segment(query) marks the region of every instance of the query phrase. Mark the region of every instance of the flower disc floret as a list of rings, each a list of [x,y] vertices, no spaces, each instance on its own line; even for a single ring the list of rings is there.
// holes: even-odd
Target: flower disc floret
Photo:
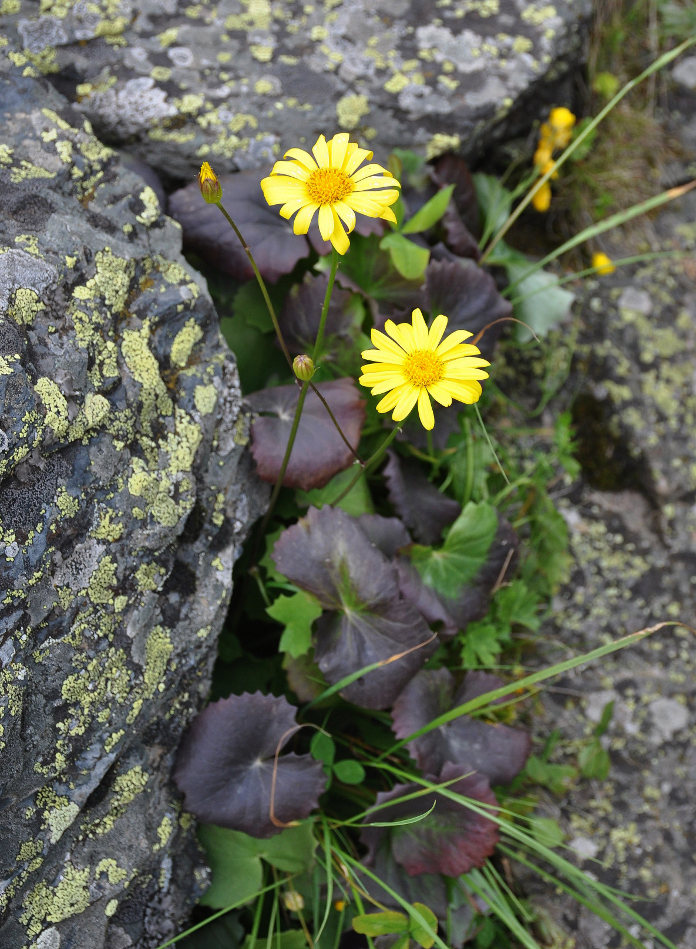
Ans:
[[[480,351],[476,345],[463,342],[473,334],[464,330],[456,330],[445,336],[448,319],[446,315],[438,315],[428,330],[420,308],[412,311],[412,322],[396,324],[390,320],[386,320],[384,333],[373,328],[371,336],[375,349],[362,351],[362,358],[370,362],[363,366],[359,384],[369,387],[373,395],[385,395],[376,407],[379,412],[391,412],[393,421],[402,422],[417,404],[420,422],[428,431],[434,427],[434,417],[430,398],[444,406],[449,406],[455,400],[468,404],[476,403],[482,394],[480,380],[489,377],[483,369],[491,364],[481,357]]]
[[[261,187],[269,205],[281,204],[280,215],[287,219],[295,215],[293,229],[296,234],[306,234],[316,212],[321,238],[330,241],[338,253],[345,254],[349,247],[348,234],[355,228],[356,212],[396,223],[396,218],[390,206],[398,200],[400,183],[383,167],[375,163],[363,164],[371,161],[373,153],[348,140],[348,133],[337,133],[327,142],[322,134],[312,148],[312,154],[300,148],[292,148],[274,165],[270,175],[261,181]]]

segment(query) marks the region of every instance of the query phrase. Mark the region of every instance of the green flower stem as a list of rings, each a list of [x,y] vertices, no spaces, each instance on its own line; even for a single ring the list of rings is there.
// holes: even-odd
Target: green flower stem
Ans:
[[[233,220],[222,204],[218,202],[217,206],[234,231],[251,264],[270,316],[282,351],[292,371],[292,359],[285,343],[279,323],[264,280],[259,271],[251,251],[242,234]]]
[[[327,287],[323,304],[319,326],[312,354],[312,358],[315,363],[321,350],[325,333],[325,328],[336,274],[340,261],[340,256],[336,250],[332,247],[332,258]]]
[[[378,448],[366,462],[362,463],[360,469],[349,483],[331,503],[331,507],[337,504],[347,496],[363,475],[365,475],[381,460],[387,449],[396,436],[402,429],[401,425],[396,425]]]
[[[363,464],[355,448],[350,443],[343,432],[338,421],[335,417],[327,401],[315,385],[311,381],[309,384],[313,392],[318,398],[320,400],[339,434],[345,444],[358,463]]]
[[[281,465],[264,517],[258,530],[256,548],[252,561],[255,567],[258,544],[265,535],[267,526],[279,494],[294,444],[305,400],[311,383],[306,382],[302,384],[285,453]]]

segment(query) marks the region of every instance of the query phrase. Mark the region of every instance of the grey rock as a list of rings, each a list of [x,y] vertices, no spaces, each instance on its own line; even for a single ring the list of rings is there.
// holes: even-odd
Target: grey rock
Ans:
[[[0,179],[4,203],[0,231],[0,906],[0,945],[5,949],[153,947],[176,934],[206,876],[191,824],[168,777],[181,733],[206,697],[216,641],[230,598],[232,565],[251,520],[260,512],[265,495],[246,468],[247,419],[241,408],[237,374],[204,283],[181,256],[181,229],[163,214],[154,191],[93,135],[85,119],[48,83],[0,51]],[[23,35],[34,50],[67,34],[56,17],[22,24]]]
[[[565,104],[571,86],[562,82],[583,60],[591,0],[533,0],[350,0],[326,0],[316,3],[233,0],[187,6],[170,0],[119,0],[105,8],[86,1],[55,5],[51,13],[41,11],[32,0],[18,0],[0,24],[23,61],[34,64],[88,117],[103,140],[121,145],[170,176],[189,179],[205,158],[219,173],[264,165],[292,145],[312,145],[318,135],[346,129],[372,148],[382,161],[393,147],[411,147],[431,157],[452,149],[472,160],[491,144],[527,129],[551,105]]]

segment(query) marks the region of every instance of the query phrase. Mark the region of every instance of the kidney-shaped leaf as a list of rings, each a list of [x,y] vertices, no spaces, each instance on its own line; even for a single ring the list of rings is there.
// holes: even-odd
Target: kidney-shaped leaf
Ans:
[[[273,549],[273,558],[280,572],[298,586],[314,594],[328,612],[317,621],[315,656],[320,669],[328,681],[333,684],[369,665],[379,662],[383,665],[345,686],[340,692],[346,699],[370,708],[387,708],[407,682],[422,665],[433,650],[430,631],[421,614],[400,596],[395,567],[373,544],[355,519],[339,509],[325,507],[320,510],[311,507],[306,516],[280,536]]]
[[[276,820],[285,824],[306,817],[317,804],[326,782],[322,766],[309,755],[285,754],[274,761],[277,749],[287,742],[295,725],[295,709],[284,698],[258,693],[231,696],[208,705],[196,718],[180,746],[174,776],[179,789],[185,794],[185,807],[202,821],[245,832],[255,837],[269,837],[283,829],[271,820],[271,803]],[[276,774],[273,802],[271,796],[274,769]]]
[[[267,281],[274,282],[281,276],[291,272],[299,260],[309,255],[309,246],[306,238],[294,234],[292,229],[265,200],[259,183],[264,173],[254,170],[219,176],[223,189],[223,202],[250,248],[260,272]],[[204,203],[198,183],[194,182],[170,195],[168,211],[182,226],[184,245],[198,253],[204,259],[241,282],[254,278],[253,268],[237,236],[216,205]]]
[[[389,452],[388,462],[384,469],[390,501],[399,515],[419,542],[426,545],[440,543],[442,536],[442,531],[454,521],[461,512],[461,506],[453,499],[441,493],[437,489],[427,478],[418,464],[407,459],[402,459],[393,452]]]
[[[503,725],[492,725],[467,716],[460,717],[407,743],[409,750],[424,773],[437,774],[448,761],[465,770],[473,770],[486,776],[492,784],[506,783],[512,780],[525,764],[530,748],[530,738],[525,732]],[[393,729],[398,738],[403,739],[414,733],[441,715],[488,691],[492,691],[504,684],[498,677],[482,672],[470,672],[458,689],[455,680],[446,668],[435,670],[421,670],[406,687],[393,705]]]
[[[404,821],[426,812],[434,806],[433,810],[421,820],[387,827],[365,827],[361,833],[361,840],[368,848],[368,861],[370,861],[384,836],[388,836],[393,859],[411,875],[435,873],[456,877],[476,867],[480,867],[493,852],[498,839],[498,830],[494,822],[470,808],[435,791],[407,801],[395,800],[421,789],[417,784],[395,785],[391,791],[377,794],[377,803],[381,805],[395,799],[394,804],[367,814],[366,821],[393,822]],[[448,790],[481,803],[494,806],[497,802],[485,776],[478,774],[462,777],[448,786]],[[464,773],[465,769],[448,762],[438,777],[440,781],[449,781]]]
[[[340,435],[319,398],[310,390],[307,394],[289,462],[283,480],[285,486],[307,490],[323,486],[337,473],[350,466],[355,458]],[[261,413],[253,422],[251,427],[252,443],[251,448],[260,478],[275,483],[280,471],[291,430],[300,390],[297,385],[286,385],[258,391],[248,396],[247,400],[255,412]],[[365,415],[365,407],[351,379],[339,379],[317,384],[317,388],[330,407],[348,441],[354,446],[358,444]]]
[[[442,313],[448,316],[448,331],[463,329],[476,334],[494,321],[512,315],[512,305],[499,294],[492,276],[468,258],[457,261],[441,261],[431,260],[426,272],[425,296],[427,309],[434,315]],[[484,333],[478,345],[485,357],[490,359],[495,342],[505,323],[497,323]]]

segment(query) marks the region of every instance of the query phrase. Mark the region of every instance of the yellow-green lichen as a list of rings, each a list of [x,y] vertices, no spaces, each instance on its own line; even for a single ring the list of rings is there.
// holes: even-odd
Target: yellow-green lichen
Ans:
[[[215,407],[217,399],[217,391],[214,384],[208,385],[199,385],[195,387],[194,394],[194,401],[196,408],[202,415],[206,415],[212,412]]]
[[[144,563],[138,569],[135,574],[135,579],[139,590],[143,591],[148,590],[153,591],[159,589],[165,572],[157,563]]]
[[[67,401],[55,382],[47,377],[39,377],[34,387],[41,399],[46,409],[45,423],[54,431],[56,436],[60,438],[66,434],[68,429],[68,408]]]
[[[109,917],[113,916],[118,908],[118,899],[112,899],[107,902],[104,912],[106,916]]]
[[[125,733],[125,730],[121,729],[108,736],[104,743],[104,748],[107,753],[111,753],[111,752],[121,739]]]
[[[112,830],[117,820],[126,814],[128,807],[137,796],[144,791],[148,781],[148,775],[141,766],[136,766],[129,771],[119,775],[114,779],[108,813],[102,817],[87,823],[84,827],[85,836],[92,837],[100,836]]]
[[[169,634],[160,626],[155,626],[146,642],[145,653],[145,663],[143,675],[145,697],[152,697],[156,691],[163,691],[168,661],[173,651],[173,645]]]
[[[449,151],[455,151],[461,146],[461,139],[459,135],[453,134],[437,133],[431,138],[426,147],[426,158],[430,160]]]
[[[45,308],[45,304],[41,300],[36,291],[30,288],[17,288],[11,296],[7,311],[7,315],[20,324],[31,324],[38,313]]]
[[[521,19],[535,26],[541,26],[557,16],[557,9],[550,4],[542,7],[538,7],[527,5],[522,9]]]
[[[194,347],[203,337],[203,331],[194,318],[190,318],[183,327],[176,335],[172,344],[170,358],[173,366],[184,367],[187,363]]]
[[[163,415],[170,415],[172,411],[172,403],[160,374],[158,364],[148,345],[150,334],[149,321],[146,321],[140,330],[124,330],[121,345],[122,355],[132,375],[142,385],[143,421],[149,421],[155,413],[155,405],[158,412]]]
[[[99,513],[99,519],[97,525],[90,531],[90,535],[96,539],[107,540],[113,542],[117,540],[123,535],[124,527],[122,523],[114,520],[117,516],[113,510],[107,509]]]
[[[112,858],[103,858],[96,866],[94,872],[95,879],[105,873],[110,884],[114,885],[120,883],[128,877],[128,871],[118,865],[116,861]]]
[[[153,189],[147,186],[140,192],[139,197],[144,206],[144,210],[140,214],[136,215],[136,220],[142,224],[148,226],[154,223],[160,217],[160,207],[159,200]]]
[[[88,883],[90,873],[89,869],[76,868],[69,864],[64,869],[55,888],[42,881],[27,894],[23,903],[24,912],[20,916],[21,920],[27,927],[27,933],[30,938],[38,936],[44,927],[45,922],[56,923],[82,913],[86,910],[90,902]]]
[[[10,173],[10,179],[12,183],[17,184],[24,180],[43,179],[50,179],[55,177],[55,172],[49,170],[33,164],[23,158],[19,164],[14,166]]]
[[[170,838],[174,827],[174,822],[170,816],[165,815],[157,829],[157,834],[159,842],[153,845],[153,851],[157,851],[161,849],[166,845]]]
[[[347,94],[340,99],[336,104],[336,110],[339,127],[347,130],[351,130],[357,127],[370,110],[369,102],[367,96],[358,94]]]
[[[56,503],[61,513],[65,517],[74,517],[78,511],[80,504],[78,498],[69,495],[65,487],[61,485],[56,492]]]
[[[98,565],[90,577],[87,588],[87,593],[91,601],[96,604],[105,604],[111,602],[113,595],[112,589],[116,583],[116,563],[110,556],[106,556]]]

